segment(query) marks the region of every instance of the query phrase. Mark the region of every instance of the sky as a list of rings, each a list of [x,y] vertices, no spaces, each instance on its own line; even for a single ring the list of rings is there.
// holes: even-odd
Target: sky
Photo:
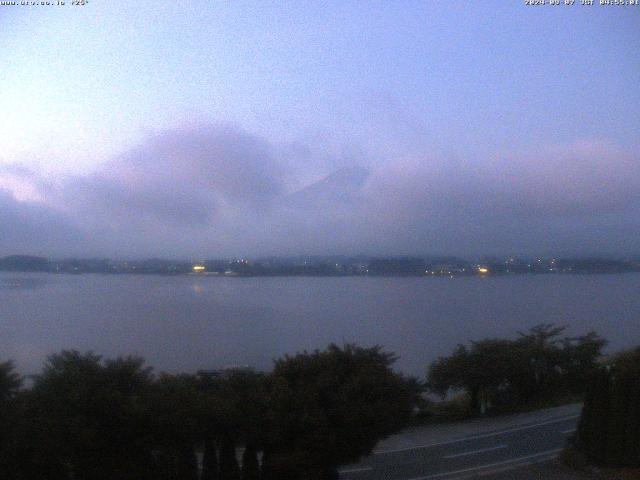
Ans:
[[[387,255],[640,255],[640,6],[527,6],[522,2],[321,2],[254,1],[122,2],[91,0],[85,6],[0,6],[0,256],[19,253],[53,256],[212,258],[238,256],[352,254]]]

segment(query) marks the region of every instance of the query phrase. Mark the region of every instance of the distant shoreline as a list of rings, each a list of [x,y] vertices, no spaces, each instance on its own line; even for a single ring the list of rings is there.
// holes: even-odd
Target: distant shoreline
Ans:
[[[98,259],[74,259],[53,260],[43,257],[24,255],[0,256],[0,271],[11,271],[77,274],[86,273],[119,274],[181,275],[235,277],[343,277],[347,276],[388,277],[482,277],[529,274],[596,274],[640,272],[640,257],[620,259],[602,258],[538,258],[530,259],[511,257],[504,258],[486,257],[472,261],[456,257],[373,257],[359,256],[289,257],[269,257],[254,259],[221,259],[186,261],[158,259],[124,260]]]
[[[276,273],[266,274],[214,274],[172,273],[148,272],[63,272],[28,270],[0,270],[0,274],[23,273],[75,276],[85,275],[106,276],[146,276],[169,277],[216,278],[439,278],[482,278],[480,279],[531,276],[601,276],[640,273],[640,270],[612,271],[586,271],[551,273],[507,273],[473,274],[428,275],[412,274],[307,274],[280,274]]]

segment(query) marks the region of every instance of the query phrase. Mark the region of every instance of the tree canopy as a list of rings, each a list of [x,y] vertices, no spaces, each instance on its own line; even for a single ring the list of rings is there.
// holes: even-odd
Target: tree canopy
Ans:
[[[19,390],[22,384],[22,379],[19,374],[15,370],[14,365],[12,361],[8,361],[0,363],[0,404],[9,400],[15,396]]]
[[[269,437],[266,447],[273,469],[286,478],[325,478],[338,465],[354,461],[370,452],[379,440],[395,432],[406,423],[418,398],[420,387],[417,381],[394,373],[391,366],[395,360],[393,354],[384,352],[381,347],[365,348],[349,345],[342,347],[330,345],[327,350],[288,356],[276,362],[271,381]]]
[[[327,350],[288,356],[276,361],[271,374],[240,371],[218,375],[166,374],[154,375],[141,357],[124,357],[105,359],[98,355],[69,350],[49,356],[30,388],[20,389],[21,381],[10,362],[0,363],[0,427],[0,478],[11,480],[146,480],[235,480],[324,478],[340,464],[350,462],[371,451],[378,440],[402,427],[408,419],[419,392],[418,382],[393,372],[391,366],[396,357],[378,347],[368,348],[331,345]],[[239,447],[244,449],[241,466],[236,452]],[[258,452],[263,452],[261,466]]]
[[[596,366],[596,362],[606,342],[593,331],[578,337],[560,337],[566,328],[549,324],[541,324],[518,334],[517,339],[488,339],[470,342],[470,346],[458,345],[450,356],[439,358],[429,366],[427,376],[430,390],[443,396],[453,389],[461,389],[469,394],[472,410],[484,412],[491,403],[516,404],[525,403],[540,397],[584,392],[585,382]]]
[[[634,349],[615,355],[599,368],[589,381],[582,412],[577,431],[576,446],[597,463],[619,467],[640,467],[640,346]]]

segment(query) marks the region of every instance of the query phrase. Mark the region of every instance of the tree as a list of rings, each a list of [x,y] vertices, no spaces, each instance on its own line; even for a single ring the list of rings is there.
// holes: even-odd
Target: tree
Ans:
[[[470,355],[466,346],[459,344],[451,355],[447,357],[440,357],[429,366],[427,374],[428,383],[427,384],[430,390],[444,398],[451,388],[467,388],[467,381],[466,377],[470,362]]]
[[[19,374],[15,372],[13,361],[7,361],[0,363],[0,405],[1,405],[15,397],[21,386],[23,381]]]
[[[393,372],[391,366],[396,359],[393,354],[382,351],[381,347],[363,348],[348,344],[341,348],[332,344],[324,351],[306,352],[276,360],[270,389],[269,434],[265,447],[265,469],[270,478],[287,479],[307,478],[314,479],[334,478],[337,466],[355,461],[370,452],[379,440],[395,432],[406,424],[419,397],[420,386],[415,379],[409,379]]]
[[[564,385],[571,393],[579,393],[584,392],[585,387],[598,367],[597,360],[601,355],[602,350],[607,343],[607,341],[591,330],[585,335],[576,337],[563,339],[559,365],[563,372],[563,381]]]
[[[22,385],[22,379],[19,374],[15,372],[13,362],[8,361],[0,363],[0,478],[9,478],[16,476],[15,467],[15,451],[16,435],[18,427],[18,405],[16,405],[16,397]]]
[[[491,339],[470,342],[470,346],[458,345],[449,357],[441,357],[431,364],[427,373],[429,389],[444,397],[452,389],[463,389],[469,394],[472,411],[483,413],[492,404],[513,405],[529,402],[536,398],[550,398],[568,394],[583,393],[589,377],[596,367],[596,362],[606,342],[593,331],[583,336],[571,338],[559,338],[565,327],[558,327],[551,324],[542,324],[533,327],[524,333],[520,332],[517,340]]]
[[[48,357],[41,374],[35,378],[33,389],[26,398],[25,417],[29,419],[27,428],[31,450],[25,454],[25,468],[29,473],[26,477],[39,478],[67,478],[100,480],[144,478],[150,478],[151,454],[149,448],[149,426],[145,399],[151,379],[150,369],[144,367],[142,359],[134,357],[121,358],[106,363],[98,356],[91,353],[82,354],[76,351],[64,351]]]
[[[195,453],[196,444],[201,443],[203,430],[201,425],[202,399],[198,386],[198,381],[195,376],[186,374],[173,375],[167,374],[162,374],[153,385],[151,390],[149,410],[152,417],[152,443],[158,468],[158,479],[167,480],[195,480],[197,476],[197,463]]]
[[[226,434],[222,436],[220,444],[220,476],[221,480],[240,480],[240,468],[236,456],[235,442],[230,435]]]
[[[219,474],[218,459],[215,439],[213,435],[209,435],[204,438],[203,445],[203,463],[201,480],[219,480]]]
[[[245,455],[253,454],[257,463],[257,452],[262,446],[265,435],[267,399],[265,375],[248,371],[237,371],[220,378],[201,378],[200,385],[204,403],[201,420],[205,444],[205,478],[214,478],[213,468],[219,468],[219,478],[223,480],[236,480],[246,473],[244,467],[242,475],[236,457],[236,446],[245,446]],[[209,456],[213,460],[216,454],[215,445],[219,446],[219,457],[215,465],[209,465]]]
[[[243,453],[242,464],[242,480],[260,480],[260,467],[258,462],[257,453],[255,446],[251,444],[248,444],[245,449]]]
[[[450,357],[441,357],[430,366],[428,373],[428,384],[433,391],[444,397],[451,388],[460,388],[465,390],[469,393],[472,410],[484,413],[495,397],[511,386],[510,379],[513,375],[513,361],[516,355],[513,343],[506,340],[494,339],[488,339],[478,342],[471,342],[471,349],[460,344]]]
[[[640,348],[617,355],[606,365],[596,370],[591,378],[577,432],[577,446],[598,463],[622,467],[640,467]]]
[[[530,328],[527,333],[518,332],[520,337],[516,342],[521,354],[520,359],[525,361],[520,366],[521,375],[517,378],[516,385],[520,395],[526,402],[543,391],[550,388],[557,377],[555,368],[561,361],[561,352],[558,345],[562,341],[558,337],[567,328],[563,326],[556,326],[551,323],[543,323]]]

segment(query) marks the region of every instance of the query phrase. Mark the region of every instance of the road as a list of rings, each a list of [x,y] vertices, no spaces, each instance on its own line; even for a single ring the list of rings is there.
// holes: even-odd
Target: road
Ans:
[[[533,463],[555,458],[565,445],[568,438],[575,430],[579,416],[579,405],[572,408],[548,409],[538,415],[530,413],[511,417],[507,425],[499,420],[492,423],[491,419],[482,420],[482,424],[470,422],[459,424],[451,433],[459,433],[466,426],[467,435],[447,438],[441,434],[437,441],[417,444],[418,436],[415,431],[411,434],[411,444],[386,448],[384,444],[370,456],[359,463],[340,469],[340,480],[409,480],[452,479],[470,476],[480,473],[502,470],[528,463]],[[505,427],[490,430],[495,425]],[[423,427],[427,433],[429,427]]]

